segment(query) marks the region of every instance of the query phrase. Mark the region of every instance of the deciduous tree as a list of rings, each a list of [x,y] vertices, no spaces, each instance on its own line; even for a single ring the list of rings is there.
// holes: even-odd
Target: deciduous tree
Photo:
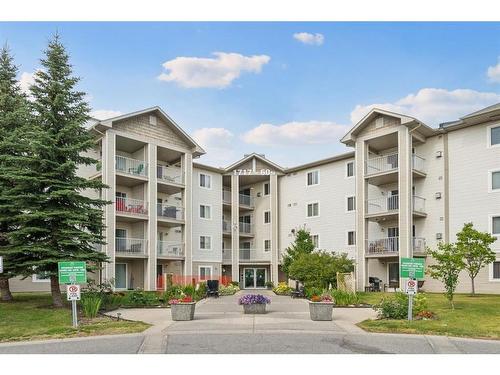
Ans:
[[[298,258],[302,254],[309,254],[314,250],[315,246],[312,240],[311,236],[309,232],[306,228],[300,228],[295,230],[294,235],[295,239],[293,243],[286,249],[282,259],[282,269],[285,274],[290,277],[289,273],[289,269],[294,260]]]

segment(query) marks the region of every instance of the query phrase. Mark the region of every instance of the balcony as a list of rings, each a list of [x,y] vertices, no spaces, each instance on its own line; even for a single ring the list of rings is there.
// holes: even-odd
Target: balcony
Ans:
[[[254,231],[253,224],[240,222],[239,225],[239,232],[240,236],[253,236],[254,234],[253,229]]]
[[[247,248],[249,249],[239,249],[239,263],[249,263],[256,262],[254,263],[271,262],[271,252],[264,252],[259,249]],[[230,264],[232,261],[232,249],[222,249],[222,259],[225,264]]]
[[[223,234],[230,235],[232,231],[231,230],[231,225],[230,221],[223,220],[222,223]]]
[[[395,219],[399,212],[399,198],[398,194],[393,196],[383,197],[372,199],[368,199],[366,202],[366,218],[376,218],[385,217],[387,220],[390,216]],[[426,217],[425,206],[425,199],[419,196],[414,195],[412,198],[413,200],[413,212],[414,216]]]
[[[425,238],[418,237],[414,237],[413,240],[413,255],[416,256],[425,256],[426,254],[426,245]]]
[[[222,259],[224,263],[229,264],[231,263],[232,259],[232,250],[230,249],[222,249]]]
[[[369,158],[365,164],[365,177],[368,177],[370,183],[374,185],[381,185],[399,181],[398,180],[399,160],[399,153],[393,153],[385,155]],[[425,177],[425,159],[416,154],[412,154],[412,174],[414,178]]]
[[[182,243],[171,241],[157,241],[157,256],[160,258],[184,258],[184,244]]]
[[[115,250],[116,256],[127,256],[131,257],[136,256],[141,257],[145,257],[146,255],[147,240],[143,239],[133,238],[115,238]]]
[[[184,209],[181,207],[158,203],[157,206],[157,219],[165,222],[176,223],[178,224],[184,221]]]
[[[115,169],[117,173],[122,173],[130,176],[143,177],[148,177],[148,165],[145,161],[141,160],[134,159],[118,155],[115,155]]]
[[[222,194],[222,198],[223,204],[231,205],[231,191],[226,189],[223,189]]]
[[[367,240],[366,255],[373,257],[382,257],[399,256],[399,237],[387,237],[389,238],[384,238],[372,240]],[[425,239],[420,237],[414,237],[412,240],[413,254],[423,256],[425,255]]]
[[[247,208],[253,208],[254,206],[254,200],[252,196],[240,193],[239,196],[239,202],[240,206],[243,206]]]
[[[157,173],[158,191],[163,192],[170,195],[178,193],[185,187],[184,180],[182,172],[180,168],[166,167],[167,166],[157,165]]]
[[[142,200],[134,199],[130,198],[116,197],[115,200],[115,209],[117,214],[123,215],[129,217],[144,217],[148,215],[148,203]]]

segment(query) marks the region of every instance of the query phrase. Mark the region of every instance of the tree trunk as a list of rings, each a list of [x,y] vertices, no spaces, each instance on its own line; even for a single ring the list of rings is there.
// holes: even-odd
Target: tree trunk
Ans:
[[[51,275],[50,278],[51,290],[53,306],[58,308],[63,307],[62,295],[60,289],[59,283],[57,275]]]
[[[13,297],[10,290],[9,282],[9,278],[5,277],[0,277],[0,289],[1,301],[5,302],[9,302],[13,300]]]
[[[474,296],[475,294],[475,282],[474,284],[475,278],[471,278],[471,282],[472,288],[471,295]]]

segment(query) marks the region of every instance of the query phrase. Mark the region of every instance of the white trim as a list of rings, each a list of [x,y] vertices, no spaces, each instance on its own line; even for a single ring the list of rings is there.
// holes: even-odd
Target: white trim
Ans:
[[[351,161],[349,161],[345,162],[345,173],[344,175],[345,179],[353,179],[355,176],[355,161],[353,160]],[[352,164],[351,163],[353,164],[353,174],[352,176],[348,176],[348,164]]]
[[[212,212],[212,204],[200,203],[198,209],[198,215],[201,220],[204,220],[211,221],[213,217]],[[201,208],[202,206],[209,207],[210,215],[211,216],[207,218],[205,217],[201,217]]]
[[[123,264],[125,265],[125,288],[117,288],[115,287],[116,290],[127,290],[128,288],[128,263],[118,262],[120,263],[115,263],[115,277],[116,275],[116,265]],[[156,270],[155,271],[156,273]]]
[[[497,242],[496,240],[492,245],[493,248],[495,249],[500,248],[500,233],[493,233],[493,218],[499,217],[500,219],[500,213],[496,214],[490,214],[488,217],[488,223],[489,233],[493,236],[497,238]]]
[[[306,218],[316,218],[320,217],[320,202],[318,201],[309,201],[311,202],[306,202]],[[318,204],[318,215],[314,216],[308,216],[308,206],[313,204]]]
[[[320,186],[320,169],[315,169],[306,172],[306,187]],[[315,184],[308,185],[308,175],[311,173],[315,173],[313,172],[317,172],[317,181],[319,181]]]
[[[500,173],[500,168],[496,169],[494,169],[488,170],[488,192],[491,193],[495,193],[500,192],[500,188],[493,189],[493,173],[497,173],[496,172]]]
[[[198,172],[198,184],[199,188],[207,190],[212,190],[213,180],[213,175],[208,173],[202,172]],[[204,175],[210,177],[210,187],[206,187],[201,185],[201,175]]]
[[[493,263],[497,262],[500,263],[500,258],[497,258],[495,261],[489,264],[489,282],[500,282],[500,278],[493,278]]]
[[[263,225],[267,225],[271,224],[272,218],[271,214],[271,210],[267,210],[263,211]],[[266,213],[269,213],[269,217],[270,221],[268,222],[266,222],[265,217],[266,217]]]
[[[356,211],[356,196],[354,195],[349,195],[345,196],[345,212],[348,213],[355,213]],[[352,210],[348,210],[349,206],[348,201],[349,203],[349,198],[353,198],[354,209]]]
[[[213,244],[213,240],[212,236],[208,235],[206,235],[200,234],[198,240],[198,247],[200,251],[211,251],[212,249]],[[210,238],[210,248],[201,248],[201,237],[205,237]]]
[[[264,182],[263,185],[263,191],[262,195],[263,197],[266,196],[270,196],[270,191],[271,193],[270,186],[270,182]],[[265,189],[266,191],[265,187],[266,183],[269,187],[269,190],[268,188],[269,193],[267,194],[265,194]]]
[[[212,265],[199,265],[198,268],[198,273],[199,279],[204,281],[209,280],[211,280],[213,277],[213,269]],[[201,279],[201,268],[210,269],[210,278],[207,278]]]
[[[315,244],[315,249],[321,249],[320,244],[320,235],[318,234],[310,234],[311,238],[311,240],[313,243],[314,245],[313,237],[316,236],[317,236],[318,239],[317,244],[316,246]]]
[[[351,246],[356,246],[356,231],[354,230],[350,230],[346,231],[346,246],[353,247]],[[349,244],[349,233],[352,232],[354,233],[354,244]]]
[[[496,148],[500,147],[500,143],[498,144],[492,145],[491,142],[491,130],[494,128],[500,127],[500,123],[495,123],[497,124],[494,124],[487,126],[487,148]]]
[[[270,239],[263,239],[263,252],[266,253],[270,252],[271,250],[272,244]],[[266,246],[265,245],[266,241],[269,241],[269,250],[266,250]]]

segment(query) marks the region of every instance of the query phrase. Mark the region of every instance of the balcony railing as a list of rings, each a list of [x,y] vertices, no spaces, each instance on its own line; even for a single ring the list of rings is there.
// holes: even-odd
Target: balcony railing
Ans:
[[[157,254],[158,256],[169,257],[180,257],[184,256],[184,244],[182,243],[170,241],[158,241],[157,244]]]
[[[146,201],[135,199],[129,198],[115,197],[115,204],[116,212],[131,214],[146,215],[148,214],[148,208],[147,210],[148,205]]]
[[[396,170],[398,169],[398,153],[394,153],[386,155],[372,158],[371,158],[366,161],[365,167],[365,171],[366,175],[369,175]]]
[[[179,184],[183,184],[183,176],[180,169],[178,168],[174,169],[165,167],[166,166],[157,166],[157,179],[162,182],[172,183]]]
[[[252,196],[244,194],[239,194],[239,204],[242,205],[246,206],[253,207],[253,203],[254,201]]]
[[[386,238],[372,240],[367,240],[367,244],[366,253],[369,255],[378,255],[376,254],[385,255],[390,255],[392,254],[397,255],[399,251],[399,237],[390,237]]]
[[[271,258],[271,252],[263,252],[262,250],[258,249],[249,248],[243,249],[240,248],[239,253],[239,260],[242,261],[261,261],[270,260]]]
[[[183,220],[184,218],[184,208],[180,207],[169,205],[158,203],[157,206],[157,214],[158,218],[161,218],[177,220]]]
[[[425,248],[426,244],[425,243],[425,239],[420,237],[414,237],[413,240],[413,253],[423,254],[426,252]]]
[[[222,224],[223,232],[226,233],[231,233],[231,223],[229,221],[223,220]]]
[[[231,204],[231,191],[226,189],[225,188],[222,192],[222,197],[223,203]]]
[[[115,160],[116,161],[115,166],[116,172],[120,172],[131,175],[147,177],[148,164],[144,161],[130,158],[122,156],[116,155]]]
[[[416,212],[425,213],[425,199],[421,197],[415,195],[414,197],[413,195],[413,210]]]
[[[144,255],[146,248],[147,244],[147,240],[143,239],[131,238],[115,238],[115,252],[119,254],[128,255]]]
[[[245,234],[253,234],[253,225],[250,223],[246,223],[240,222],[239,225],[239,232]]]
[[[425,159],[415,154],[412,154],[412,167],[413,169],[418,171],[423,172],[425,171]]]
[[[230,249],[223,249],[222,252],[222,256],[223,260],[227,261],[231,261],[232,259],[232,250]]]
[[[367,205],[367,214],[376,214],[380,213],[397,211],[399,208],[399,195],[393,195],[395,196],[377,198],[373,199],[369,199],[366,201]]]

